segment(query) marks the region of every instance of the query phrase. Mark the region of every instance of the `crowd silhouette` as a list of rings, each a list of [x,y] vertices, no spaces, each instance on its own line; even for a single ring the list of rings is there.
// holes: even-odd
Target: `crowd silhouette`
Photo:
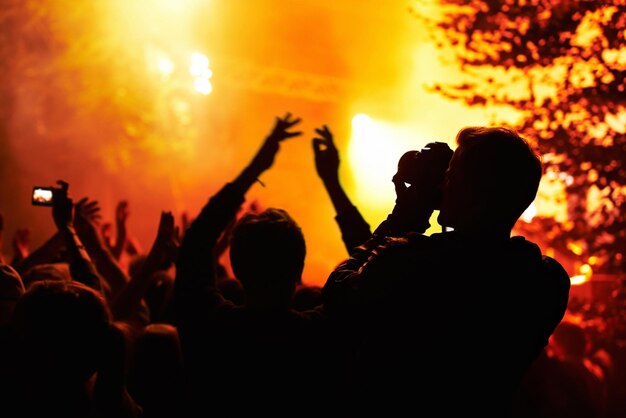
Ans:
[[[216,415],[320,416],[334,414],[420,415],[442,417],[468,416],[513,418],[566,417],[613,418],[626,417],[626,287],[618,289],[609,304],[570,299],[570,278],[558,261],[542,253],[536,244],[512,233],[513,226],[535,197],[542,174],[541,161],[523,137],[505,127],[472,127],[459,129],[455,151],[440,141],[403,154],[392,182],[396,193],[395,205],[373,231],[346,193],[339,180],[340,156],[329,126],[319,125],[311,141],[316,171],[330,199],[346,253],[338,255],[323,287],[305,284],[301,278],[307,253],[305,236],[286,208],[260,208],[256,202],[245,202],[248,191],[273,164],[284,141],[298,140],[300,119],[288,113],[277,118],[249,164],[218,190],[207,190],[207,202],[200,212],[177,221],[171,212],[162,211],[154,240],[145,252],[126,226],[132,200],[119,199],[114,222],[104,221],[96,195],[72,200],[69,184],[61,180],[54,189],[51,213],[57,231],[39,248],[31,249],[28,229],[18,229],[11,243],[12,254],[3,253],[0,268],[0,410],[5,417],[194,417]],[[442,233],[426,234],[434,210],[438,210]],[[220,260],[228,252],[233,277]]]

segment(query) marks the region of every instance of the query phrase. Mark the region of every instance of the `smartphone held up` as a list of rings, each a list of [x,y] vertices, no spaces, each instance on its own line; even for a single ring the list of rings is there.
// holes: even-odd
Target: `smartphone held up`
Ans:
[[[52,206],[53,196],[53,189],[50,187],[34,186],[32,194],[32,204],[38,206]]]

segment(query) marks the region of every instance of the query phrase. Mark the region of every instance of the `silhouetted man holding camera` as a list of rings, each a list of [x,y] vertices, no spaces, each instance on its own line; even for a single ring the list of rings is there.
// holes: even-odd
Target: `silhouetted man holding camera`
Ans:
[[[569,276],[558,262],[542,254],[538,246],[520,237],[510,237],[513,226],[535,197],[542,174],[541,162],[525,140],[513,131],[503,128],[464,128],[457,136],[458,146],[454,153],[444,143],[432,143],[420,151],[412,151],[401,157],[394,183],[398,197],[393,211],[377,229],[369,241],[352,252],[351,258],[336,268],[323,288],[327,311],[344,326],[349,345],[349,379],[346,383],[346,401],[350,409],[361,412],[400,412],[408,416],[428,410],[428,416],[457,417],[463,416],[506,417],[509,413],[512,399],[525,372],[547,344],[549,337],[564,316],[569,296]],[[440,209],[438,220],[445,232],[425,236],[434,209]]]

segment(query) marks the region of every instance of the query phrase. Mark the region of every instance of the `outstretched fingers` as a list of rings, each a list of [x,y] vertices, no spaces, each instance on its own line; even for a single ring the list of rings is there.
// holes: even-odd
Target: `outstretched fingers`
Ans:
[[[284,117],[276,117],[276,122],[270,138],[275,140],[280,141],[293,137],[297,136],[302,135],[303,131],[288,131],[293,127],[301,122],[301,118],[292,119],[292,115],[288,112]]]

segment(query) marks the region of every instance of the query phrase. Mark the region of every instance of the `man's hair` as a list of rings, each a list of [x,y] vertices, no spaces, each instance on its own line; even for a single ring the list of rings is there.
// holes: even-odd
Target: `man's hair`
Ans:
[[[96,371],[100,350],[108,328],[112,322],[111,314],[102,295],[80,282],[51,280],[44,280],[33,283],[20,299],[17,304],[13,318],[13,324],[23,348],[31,360],[33,366],[41,371],[52,375],[61,373],[73,378],[86,379]]]
[[[243,216],[237,223],[233,229],[230,244],[230,253],[231,265],[236,278],[240,280],[245,289],[259,290],[284,287],[286,285],[290,286],[300,281],[306,253],[306,245],[301,229],[285,210],[273,208],[269,208],[259,214],[249,213]]]
[[[527,141],[514,130],[503,127],[468,127],[461,130],[457,136],[457,143],[461,152],[460,159],[468,184],[475,185],[473,192],[477,198],[489,204],[499,220],[512,226],[536,197],[537,192],[542,173],[542,166],[540,158]]]

